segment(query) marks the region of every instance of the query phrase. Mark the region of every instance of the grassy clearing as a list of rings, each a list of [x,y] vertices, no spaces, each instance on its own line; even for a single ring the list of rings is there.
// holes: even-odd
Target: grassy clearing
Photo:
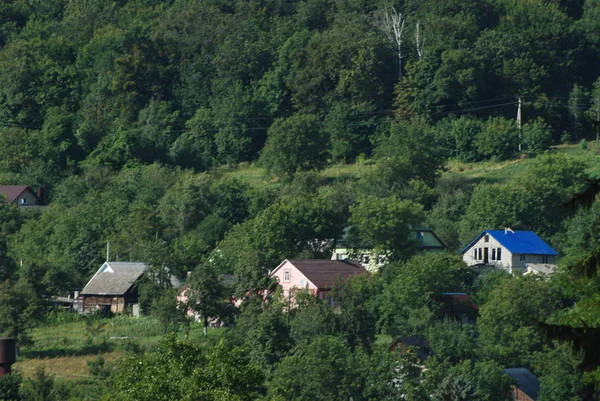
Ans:
[[[64,357],[42,359],[32,359],[22,360],[13,365],[14,370],[21,373],[26,378],[32,378],[38,369],[43,368],[46,372],[51,374],[57,378],[75,380],[85,378],[91,378],[88,367],[88,362],[93,356],[66,356]],[[119,359],[126,355],[122,352],[109,352],[102,354],[107,364],[113,364],[117,363]]]
[[[450,160],[447,165],[445,175],[459,175],[475,182],[501,183],[523,170],[526,169],[532,158],[524,158],[502,161],[490,161],[466,163],[455,160]],[[582,149],[579,144],[571,145],[560,145],[552,148],[549,152],[556,153],[569,154],[579,161],[585,162],[588,166],[587,173],[594,178],[600,178],[600,155],[596,154],[594,144],[590,142],[587,149]],[[243,164],[238,168],[220,169],[225,177],[234,177],[254,186],[265,187],[279,185],[279,180],[265,178],[263,168],[252,165]],[[373,160],[363,159],[354,164],[339,164],[328,167],[319,173],[329,182],[341,179],[358,178],[364,173],[374,168]]]
[[[152,351],[164,335],[160,324],[154,319],[146,317],[137,318],[118,316],[110,319],[98,319],[86,324],[85,320],[42,326],[32,331],[33,345],[24,347],[20,351],[19,360],[15,365],[15,370],[20,372],[26,377],[31,377],[38,368],[42,367],[49,373],[59,378],[70,379],[90,378],[87,362],[102,354],[107,363],[115,363],[129,352],[138,351]],[[189,340],[202,344],[214,344],[223,334],[225,329],[209,328],[207,338],[203,337],[201,324],[192,324],[189,336]],[[183,339],[184,333],[178,332],[178,338]]]

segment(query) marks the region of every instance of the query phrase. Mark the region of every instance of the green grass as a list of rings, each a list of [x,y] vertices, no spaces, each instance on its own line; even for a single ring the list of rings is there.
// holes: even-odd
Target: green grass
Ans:
[[[91,326],[83,320],[52,325],[46,325],[36,328],[32,332],[33,345],[21,347],[15,370],[20,372],[26,377],[31,377],[38,368],[42,367],[49,373],[64,379],[77,379],[90,377],[87,367],[87,361],[94,358],[101,353],[109,363],[115,363],[129,352],[135,349],[146,351],[152,351],[163,337],[162,329],[157,321],[148,317],[139,318],[118,316],[113,318],[96,319]],[[223,334],[225,329],[209,328],[207,338],[203,337],[202,324],[192,324],[188,339],[200,344],[214,344]],[[176,336],[183,340],[184,334],[180,330]]]
[[[532,158],[524,158],[501,161],[489,161],[470,163],[466,163],[453,160],[448,161],[444,175],[459,175],[475,182],[501,183],[523,170],[526,169]],[[587,173],[593,178],[600,178],[600,155],[596,154],[594,142],[588,142],[588,149],[581,149],[579,144],[555,146],[549,152],[556,153],[569,154],[577,160],[588,164]],[[234,177],[254,186],[264,187],[280,185],[280,180],[265,178],[265,172],[263,168],[252,165],[243,164],[236,168],[222,168],[218,170],[226,177]],[[373,160],[363,159],[353,164],[339,164],[330,166],[319,173],[328,182],[347,179],[357,178],[374,167]]]

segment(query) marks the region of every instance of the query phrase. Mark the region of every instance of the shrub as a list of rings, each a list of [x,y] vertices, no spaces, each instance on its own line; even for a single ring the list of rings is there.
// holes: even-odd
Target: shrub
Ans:
[[[550,146],[552,141],[552,137],[549,125],[541,118],[537,118],[534,122],[525,124],[522,129],[523,141],[529,153],[538,153],[548,149]]]

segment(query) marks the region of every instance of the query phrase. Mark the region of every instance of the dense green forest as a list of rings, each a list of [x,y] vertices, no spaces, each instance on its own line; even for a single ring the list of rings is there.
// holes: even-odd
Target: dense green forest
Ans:
[[[22,347],[31,343],[31,328],[44,323],[50,297],[81,289],[105,259],[107,242],[111,244],[111,259],[148,262],[159,276],[164,266],[182,279],[189,273],[209,317],[224,316],[237,322],[219,342],[206,347],[167,336],[153,353],[135,353],[116,367],[105,388],[108,399],[121,400],[475,400],[510,400],[509,381],[501,369],[525,366],[542,379],[540,401],[591,400],[600,392],[600,371],[584,337],[600,324],[596,269],[600,204],[574,211],[568,203],[598,178],[593,141],[600,117],[600,0],[5,0],[0,3],[0,185],[27,185],[46,188],[48,208],[25,211],[0,201],[0,333],[17,337]],[[267,273],[286,258],[327,258],[347,227],[352,226],[349,244],[356,248],[368,246],[387,254],[389,262],[379,274],[339,284],[334,291],[340,306],[334,311],[307,296],[292,313],[276,295],[267,303],[252,295],[272,286]],[[493,272],[477,276],[454,255],[480,231],[507,227],[535,231],[561,253],[561,271],[549,280]],[[186,327],[175,306],[174,290],[149,279],[140,292],[165,332]],[[439,319],[440,305],[434,295],[450,291],[468,291],[481,309],[475,327]],[[423,373],[410,354],[389,352],[389,344],[400,335],[419,335],[428,339],[434,352]],[[449,248],[447,255],[418,254],[409,237],[409,225],[431,226]],[[472,177],[459,171],[475,164],[493,166],[515,161],[504,176]],[[222,300],[232,295],[249,298],[241,310],[223,310]],[[571,348],[562,328],[591,329]],[[220,288],[219,274],[234,273],[235,288]],[[35,382],[24,383],[23,401],[34,400]],[[259,179],[245,179],[247,171],[261,172]]]

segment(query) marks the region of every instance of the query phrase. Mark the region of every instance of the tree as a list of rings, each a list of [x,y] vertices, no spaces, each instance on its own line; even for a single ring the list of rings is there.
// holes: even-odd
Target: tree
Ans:
[[[23,379],[19,373],[13,373],[0,377],[0,399],[4,401],[21,401],[19,390]]]
[[[440,311],[441,305],[435,298],[444,292],[462,292],[470,285],[471,277],[470,272],[462,260],[457,256],[444,253],[425,253],[413,257],[406,262],[389,264],[384,267],[382,273],[384,281],[383,291],[378,301],[379,305],[380,315],[378,324],[384,331],[393,335],[401,335],[424,334],[425,330],[438,315]]]
[[[501,160],[509,158],[517,152],[518,132],[515,124],[513,120],[509,120],[502,118],[490,117],[484,125],[483,130],[475,137],[475,145],[480,156],[484,158],[496,158]]]
[[[308,343],[303,343],[294,348],[290,356],[285,357],[276,367],[272,377],[268,383],[268,397],[273,400],[280,401],[286,400],[293,401],[318,400],[346,401],[355,395],[358,399],[356,386],[357,380],[355,366],[352,362],[352,355],[344,343],[339,338],[321,336]]]
[[[325,137],[317,117],[313,115],[302,115],[298,114],[285,119],[276,120],[269,130],[267,142],[261,153],[261,162],[265,167],[268,174],[289,179],[296,171],[319,170],[327,163],[327,146]]]
[[[446,360],[453,364],[456,364],[464,360],[473,359],[474,355],[475,341],[473,330],[470,326],[461,324],[451,320],[445,320],[436,323],[429,327],[427,331],[426,337],[436,358],[443,361]]]
[[[262,368],[269,378],[280,362],[288,353],[294,345],[290,332],[289,319],[290,310],[284,311],[284,309],[290,306],[276,299],[276,301],[266,305],[256,317],[255,321],[251,322],[250,327],[246,326],[246,330],[244,334],[244,344],[248,348],[251,361]]]
[[[331,295],[340,308],[334,316],[334,320],[337,333],[343,337],[351,349],[361,346],[370,351],[375,339],[376,332],[377,312],[374,300],[377,293],[376,281],[372,277],[360,275],[345,281],[339,281],[334,284]]]
[[[188,300],[184,307],[189,308],[197,312],[202,318],[204,327],[202,332],[206,337],[209,320],[221,317],[225,315],[227,306],[227,292],[220,276],[209,267],[203,266],[198,266],[192,274],[189,282],[187,294]]]
[[[549,125],[548,126],[543,119],[539,118],[530,123],[524,124],[522,129],[523,141],[527,149],[530,153],[537,154],[549,149],[552,142],[552,137]]]
[[[473,401],[478,400],[478,395],[474,384],[471,379],[461,375],[449,375],[442,381],[434,394],[433,394],[432,399],[436,401]]]
[[[40,321],[45,306],[43,301],[36,292],[33,286],[24,277],[16,281],[8,280],[0,283],[0,331],[3,335],[16,338],[19,345],[28,345],[32,341],[29,335],[29,331]],[[36,277],[30,277],[30,279],[36,279]],[[25,271],[20,274],[25,275]]]
[[[230,400],[239,401],[250,401],[259,396],[259,389],[263,380],[263,376],[259,369],[248,360],[243,350],[237,347],[229,348],[221,341],[211,348],[205,350],[189,342],[175,340],[174,336],[167,336],[160,343],[156,352],[127,357],[113,372],[112,377],[113,384],[109,394],[111,398],[126,401],[167,401],[175,399],[185,401],[199,400],[220,401]]]
[[[544,343],[538,326],[539,322],[543,322],[558,306],[558,295],[549,282],[538,277],[524,276],[502,281],[490,294],[490,299],[481,307],[478,321],[479,339],[482,350],[490,359],[507,366],[530,366],[532,354],[536,351],[540,351]]]
[[[337,238],[341,235],[347,216],[347,206],[342,202],[331,202],[325,195],[315,196],[305,193],[300,196],[286,197],[272,204],[253,218],[233,227],[219,244],[211,256],[213,263],[219,266],[219,271],[232,272],[236,275],[236,294],[241,297],[247,296],[249,292],[262,291],[269,286],[268,271],[278,265],[283,259],[301,255],[305,258],[324,258],[328,253],[332,238]]]
[[[350,247],[357,251],[365,249],[373,249],[375,254],[384,255],[387,261],[405,260],[417,251],[417,243],[412,228],[423,220],[422,206],[406,200],[399,200],[394,197],[380,198],[369,196],[361,199],[350,208],[351,216],[349,220],[350,228],[348,234],[347,242]]]
[[[397,49],[396,51],[398,59],[399,77],[402,78],[402,71],[403,49],[402,50],[403,33],[406,20],[403,16],[403,14],[397,11],[395,7],[391,6],[389,7],[385,7],[381,14],[381,20],[380,24],[389,41],[396,45]]]
[[[361,178],[363,190],[373,195],[384,196],[394,195],[422,202],[428,198],[427,188],[432,187],[439,176],[445,162],[445,158],[432,129],[425,120],[411,120],[392,124],[389,133],[378,140],[374,153],[376,167]]]

